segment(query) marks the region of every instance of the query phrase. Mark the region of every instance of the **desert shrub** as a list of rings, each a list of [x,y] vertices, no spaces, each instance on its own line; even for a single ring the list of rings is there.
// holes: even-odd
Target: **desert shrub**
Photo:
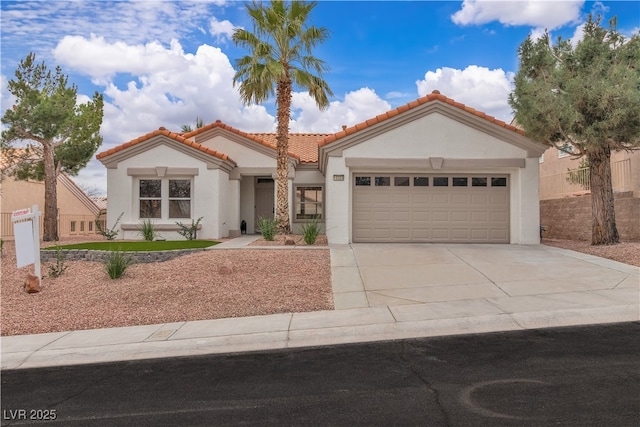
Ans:
[[[307,223],[302,226],[302,230],[303,238],[306,244],[310,245],[314,244],[317,238],[320,233],[320,228],[316,219],[311,222]]]
[[[272,218],[268,218],[260,217],[258,220],[258,227],[261,234],[265,240],[269,241],[273,241],[277,231],[277,225],[278,223],[276,219]]]
[[[185,225],[180,222],[175,223],[182,229],[177,233],[183,236],[187,240],[195,240],[197,237],[197,228],[199,224],[203,217],[201,217],[196,220],[192,220],[192,221],[190,226]]]
[[[102,212],[96,216],[95,223],[96,229],[100,235],[111,241],[115,239],[119,232],[115,229],[123,216],[124,212],[122,212],[119,216],[111,229],[104,229],[102,225],[102,218],[103,212]]]
[[[69,267],[65,263],[65,257],[63,252],[58,242],[56,242],[56,263],[48,266],[49,270],[49,276],[55,278],[60,277],[65,271]]]
[[[106,260],[104,261],[105,269],[107,273],[111,279],[117,279],[123,276],[127,268],[132,262],[131,258],[126,255],[120,251],[115,251],[110,253]]]
[[[154,224],[150,219],[146,219],[141,222],[141,228],[140,233],[145,241],[152,241],[156,238],[157,232]]]

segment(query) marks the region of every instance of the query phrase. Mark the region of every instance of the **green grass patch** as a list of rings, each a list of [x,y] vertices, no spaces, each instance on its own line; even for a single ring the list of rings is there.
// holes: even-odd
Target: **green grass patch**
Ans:
[[[47,250],[68,249],[79,249],[94,250],[113,251],[136,252],[145,252],[204,248],[219,244],[221,242],[206,240],[181,240],[179,241],[111,241],[89,242],[84,243],[49,247],[43,249]]]

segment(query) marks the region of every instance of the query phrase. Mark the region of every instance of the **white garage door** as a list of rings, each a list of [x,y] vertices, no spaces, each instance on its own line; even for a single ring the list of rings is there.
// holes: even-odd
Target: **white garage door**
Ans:
[[[508,177],[504,175],[464,174],[436,175],[364,173],[353,175],[353,242],[444,242],[509,243],[509,198]]]

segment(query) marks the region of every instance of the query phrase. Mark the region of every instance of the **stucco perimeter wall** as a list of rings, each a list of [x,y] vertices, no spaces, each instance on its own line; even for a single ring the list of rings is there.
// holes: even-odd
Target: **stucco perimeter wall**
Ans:
[[[545,228],[544,237],[559,239],[591,240],[592,216],[590,194],[580,196],[546,200],[540,201],[540,209],[541,223]],[[615,193],[616,225],[622,241],[640,241],[640,198],[633,196],[633,192]]]

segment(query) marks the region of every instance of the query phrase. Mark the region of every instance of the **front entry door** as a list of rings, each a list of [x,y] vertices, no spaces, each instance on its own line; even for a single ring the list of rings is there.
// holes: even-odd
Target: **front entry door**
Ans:
[[[256,178],[255,189],[255,232],[259,234],[258,219],[261,218],[273,218],[275,210],[274,193],[274,180],[271,178]]]

